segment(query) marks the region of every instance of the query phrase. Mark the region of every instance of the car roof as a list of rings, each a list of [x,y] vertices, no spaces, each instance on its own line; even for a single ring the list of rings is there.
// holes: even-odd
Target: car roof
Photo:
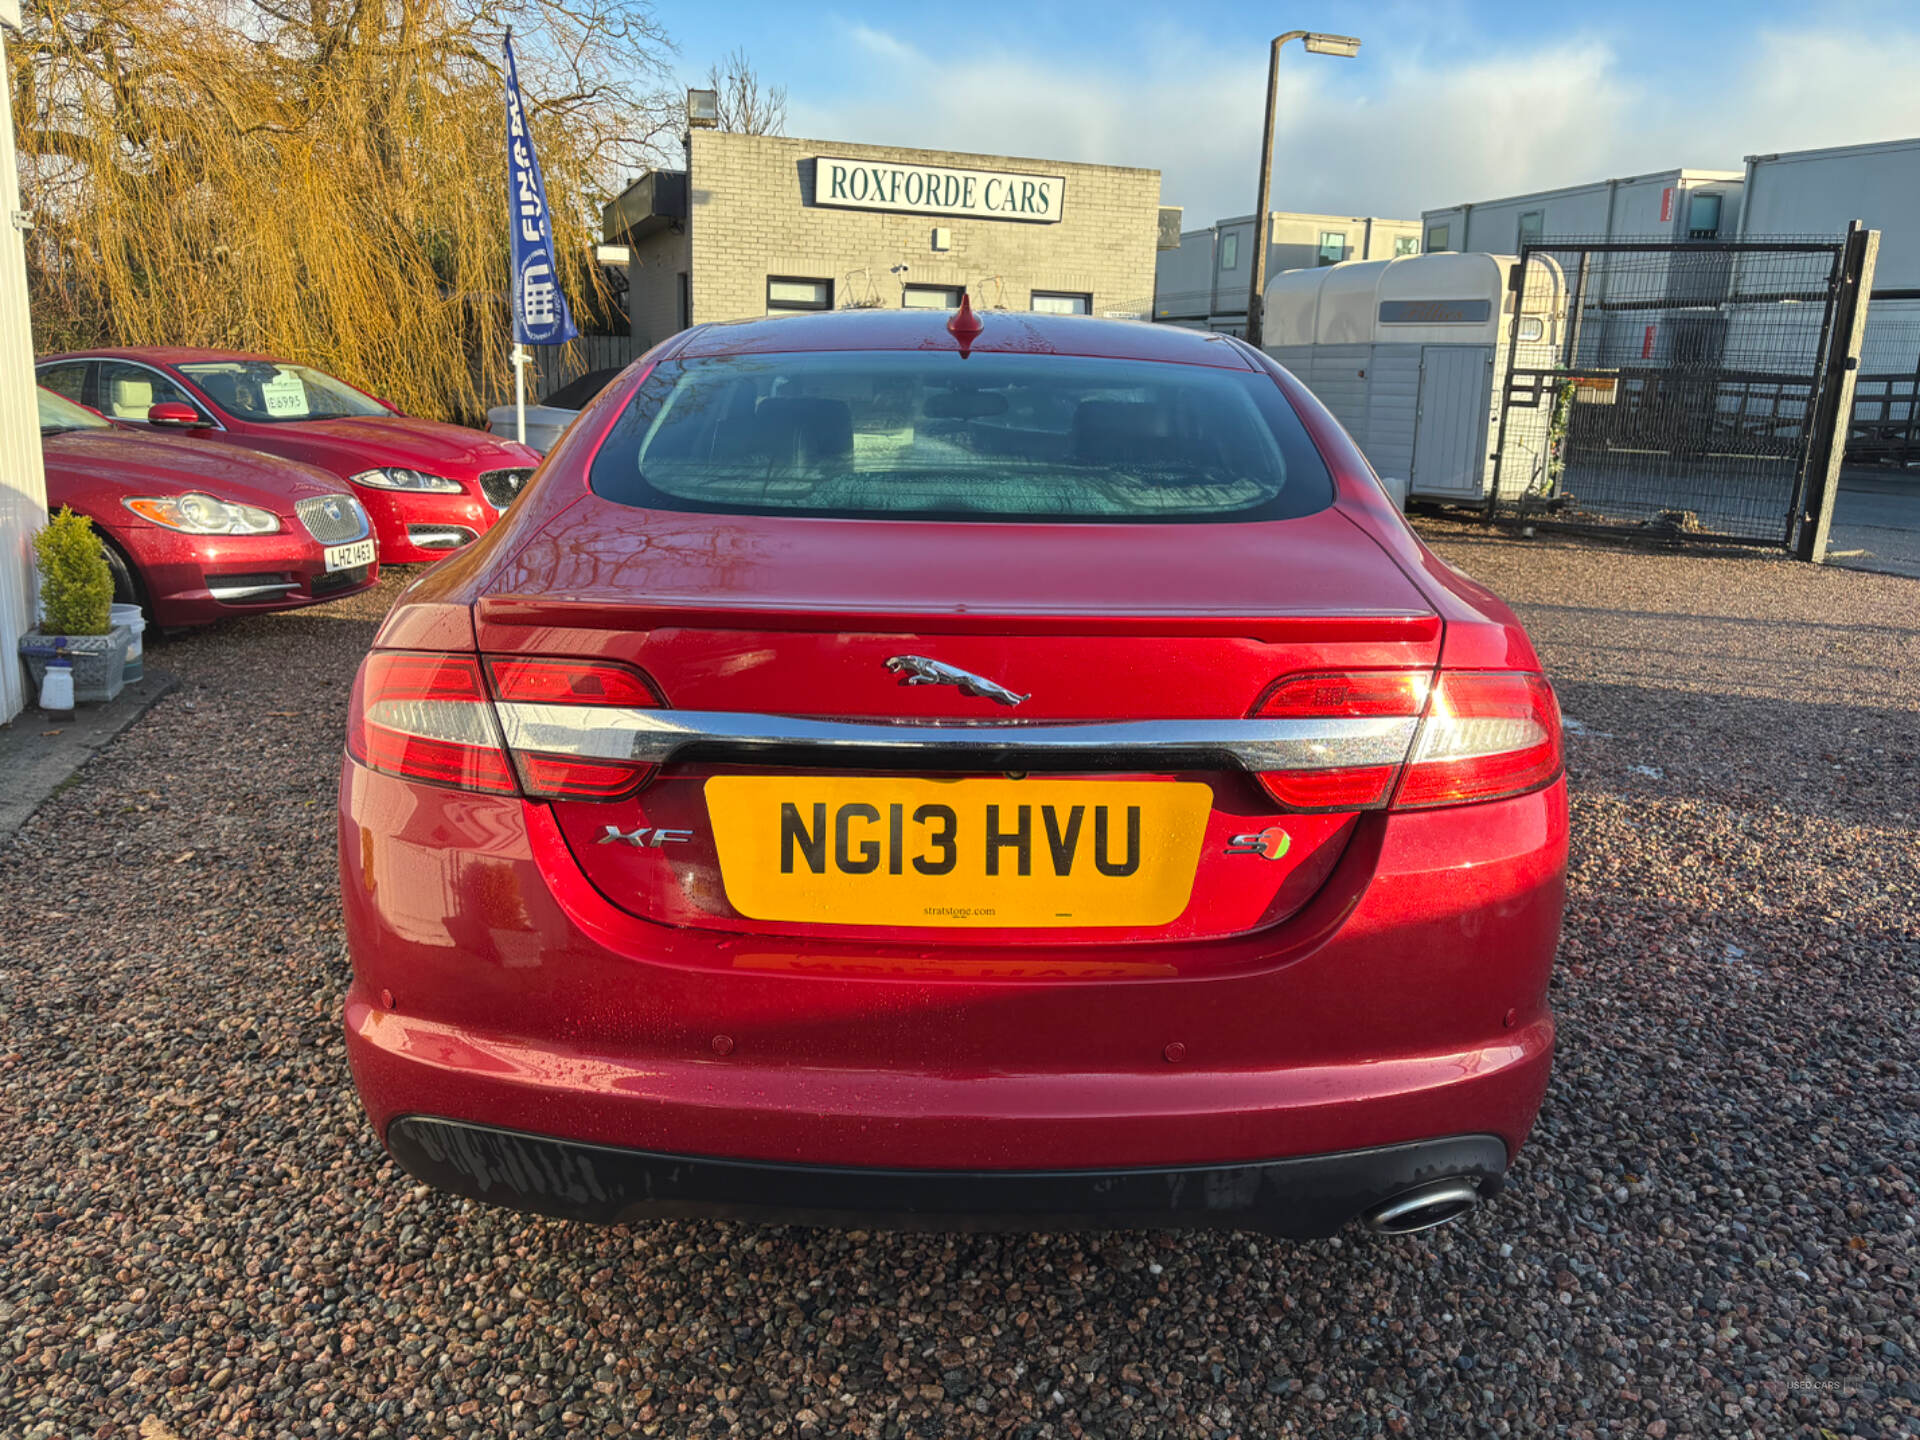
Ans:
[[[987,309],[975,312],[982,329],[969,348],[976,353],[1034,353],[1178,363],[1236,369],[1253,368],[1238,346],[1226,335],[1136,321]],[[857,309],[794,314],[703,325],[687,332],[675,355],[696,357],[812,351],[952,350],[958,343],[947,327],[953,311]]]
[[[236,350],[189,347],[142,346],[138,347],[99,347],[49,354],[39,357],[35,364],[44,364],[55,361],[81,359],[122,359],[161,365],[176,365],[201,361],[260,361],[279,364],[278,357]]]
[[[979,353],[1037,353],[1192,364],[1234,369],[1252,368],[1226,335],[1137,321],[989,309],[975,312],[982,326],[970,349]],[[676,353],[687,357],[803,351],[948,349],[958,345],[947,327],[952,311],[855,309],[708,323],[686,332]],[[40,356],[37,365],[67,359],[114,358],[164,365],[226,360],[277,362],[277,357],[247,351],[196,347],[136,346],[91,348]]]

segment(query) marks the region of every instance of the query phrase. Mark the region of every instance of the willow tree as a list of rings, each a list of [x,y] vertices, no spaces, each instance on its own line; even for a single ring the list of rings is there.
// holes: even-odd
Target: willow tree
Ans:
[[[37,341],[43,350],[82,344],[196,344],[264,350],[317,363],[423,414],[473,414],[507,374],[507,218],[499,37],[511,23],[568,289],[581,309],[600,303],[601,270],[590,262],[600,203],[665,134],[673,109],[657,88],[667,43],[645,0],[29,0],[24,32],[10,52],[26,205],[35,213],[28,254]]]

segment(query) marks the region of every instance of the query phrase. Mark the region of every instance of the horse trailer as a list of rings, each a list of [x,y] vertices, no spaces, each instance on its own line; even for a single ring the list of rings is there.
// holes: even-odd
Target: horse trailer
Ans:
[[[1400,496],[1469,503],[1485,502],[1494,479],[1493,453],[1510,344],[1549,363],[1560,353],[1566,320],[1566,285],[1559,265],[1538,254],[1528,268],[1523,296],[1515,291],[1518,257],[1472,253],[1438,253],[1283,272],[1267,288],[1263,314],[1264,350],[1301,380],[1343,424],[1388,487]],[[1509,456],[1503,486],[1547,467],[1548,456]]]

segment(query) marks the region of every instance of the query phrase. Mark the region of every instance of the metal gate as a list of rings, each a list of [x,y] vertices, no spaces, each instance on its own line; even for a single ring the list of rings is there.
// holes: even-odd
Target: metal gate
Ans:
[[[1514,307],[1488,516],[1533,524],[1771,546],[1822,560],[1844,438],[1839,421],[1849,414],[1877,234],[1854,226],[1845,238],[1685,242],[1545,241],[1525,247],[1513,277],[1516,295],[1532,268],[1554,264],[1565,278],[1567,309],[1544,323]]]

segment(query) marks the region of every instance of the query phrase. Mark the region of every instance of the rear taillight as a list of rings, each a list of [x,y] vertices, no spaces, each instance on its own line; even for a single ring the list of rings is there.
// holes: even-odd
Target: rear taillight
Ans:
[[[370,768],[408,779],[478,791],[546,799],[615,799],[634,792],[650,777],[652,766],[620,760],[508,747],[494,706],[513,706],[516,714],[554,714],[585,707],[656,708],[663,702],[644,675],[614,662],[496,656],[483,661],[475,656],[381,651],[369,655],[355,681],[348,731],[348,753]]]
[[[1542,675],[1510,672],[1442,672],[1437,679],[1410,761],[1392,804],[1395,809],[1427,808],[1496,799],[1538,789],[1559,776],[1563,763],[1561,718],[1551,687]]]
[[[661,699],[639,672],[621,664],[601,661],[581,661],[544,657],[495,657],[487,661],[496,697],[506,702],[658,707]]]
[[[1253,709],[1254,718],[1295,719],[1418,718],[1425,705],[1430,679],[1428,672],[1361,672],[1299,674],[1279,681]],[[1275,800],[1295,810],[1341,810],[1377,807],[1385,803],[1401,767],[1396,763],[1264,772],[1257,777]]]
[[[348,753],[369,768],[405,778],[476,791],[510,794],[518,791],[476,658],[467,656],[377,651],[368,656],[356,678],[351,702],[348,735]]]
[[[1279,681],[1251,712],[1255,718],[1302,719],[1420,718],[1405,762],[1295,769],[1260,773],[1258,779],[1274,799],[1292,810],[1319,811],[1377,808],[1429,808],[1497,799],[1541,788],[1559,775],[1563,763],[1559,710],[1549,683],[1539,674],[1512,672],[1361,671],[1294,675]]]
[[[487,662],[495,699],[502,705],[551,717],[555,707],[659,708],[663,701],[641,672],[616,662],[547,657],[492,657]],[[527,795],[537,798],[597,800],[618,799],[640,788],[653,772],[650,765],[592,756],[542,751],[517,745],[511,750]]]

